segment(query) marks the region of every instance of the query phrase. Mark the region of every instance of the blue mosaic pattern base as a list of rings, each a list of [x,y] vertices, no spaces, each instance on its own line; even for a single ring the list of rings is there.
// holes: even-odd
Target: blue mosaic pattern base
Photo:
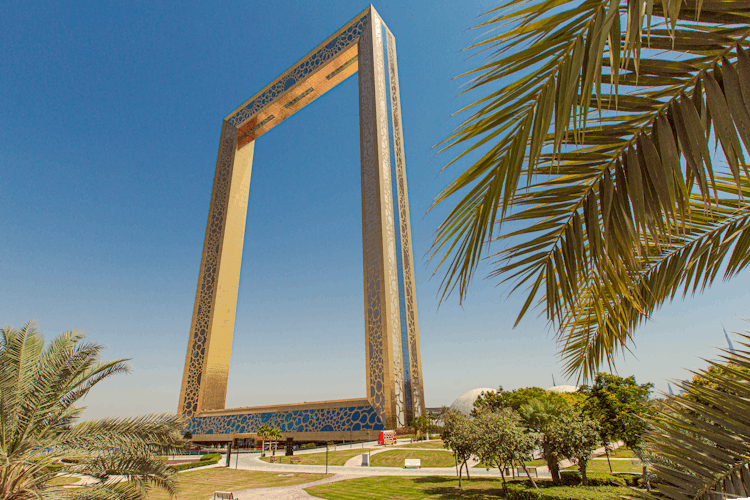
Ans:
[[[277,81],[271,87],[256,98],[233,116],[226,120],[236,127],[240,127],[245,122],[274,100],[282,93],[290,88],[331,59],[357,42],[366,24],[368,16],[364,16],[358,21],[329,43],[307,59],[297,64],[290,73]]]
[[[353,407],[329,408],[275,412],[196,417],[190,421],[187,429],[194,435],[203,434],[232,434],[255,433],[261,425],[265,425],[278,428],[283,432],[341,432],[367,430],[379,431],[385,429],[383,422],[370,405]]]

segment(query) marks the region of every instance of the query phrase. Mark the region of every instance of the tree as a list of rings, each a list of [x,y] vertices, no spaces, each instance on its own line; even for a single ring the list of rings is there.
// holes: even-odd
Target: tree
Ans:
[[[545,438],[553,449],[559,454],[577,463],[579,467],[583,485],[588,485],[587,474],[587,465],[600,440],[598,422],[583,412],[578,412],[571,409],[564,412],[558,417],[550,421],[545,427]]]
[[[256,432],[261,439],[261,456],[265,456],[265,441],[269,439],[269,434],[271,429],[272,428],[264,424],[259,426]]]
[[[748,7],[745,2],[703,2],[699,0],[590,0],[564,3],[548,0],[504,0],[477,28],[487,29],[490,35],[469,49],[488,54],[488,60],[463,75],[473,77],[467,89],[477,100],[461,110],[465,121],[441,144],[458,154],[447,165],[477,157],[435,200],[434,207],[454,199],[455,205],[436,233],[430,256],[444,272],[442,300],[456,289],[462,302],[481,259],[489,256],[495,263],[490,276],[512,284],[510,293],[526,290],[516,325],[534,303],[543,308],[556,333],[567,373],[592,379],[603,363],[613,366],[616,355],[629,349],[635,327],[681,290],[684,295],[709,286],[720,273],[727,280],[750,265],[750,173],[745,156],[750,144],[750,72]],[[499,251],[486,250],[497,240],[508,240]]]
[[[273,440],[279,441],[283,439],[283,435],[280,429],[278,428],[272,428],[270,433],[269,434],[269,438]],[[275,456],[275,452],[277,447],[275,442],[273,450],[273,456]]]
[[[535,399],[520,408],[519,413],[523,419],[527,426],[539,433],[539,442],[543,451],[543,455],[555,483],[560,483],[559,466],[558,462],[563,456],[554,434],[549,431],[564,412],[571,410],[562,405],[549,400],[541,400]]]
[[[415,417],[412,421],[412,426],[416,431],[418,435],[422,435],[428,432],[431,426],[431,423],[429,419],[423,415],[418,416],[420,417]]]
[[[630,448],[637,448],[641,441],[647,425],[644,418],[650,413],[648,399],[654,384],[650,383],[638,385],[634,376],[625,378],[605,373],[598,373],[594,385],[590,387],[583,387],[579,390],[588,396],[584,406],[590,415],[597,419],[601,426],[601,434],[606,442],[621,440]]]
[[[442,430],[441,437],[444,443],[444,446],[452,451],[457,462],[460,463],[459,474],[459,487],[463,487],[461,480],[464,467],[466,468],[467,478],[470,480],[468,462],[472,455],[476,454],[478,441],[476,425],[463,414],[457,411],[448,409],[442,415],[444,425]]]
[[[477,430],[477,454],[483,463],[491,467],[498,467],[502,476],[504,490],[506,490],[505,467],[514,467],[515,463],[520,463],[536,489],[536,484],[526,469],[525,461],[532,455],[536,441],[536,434],[526,432],[517,413],[512,408],[506,407],[497,411],[481,410],[477,413],[475,423]]]
[[[100,382],[113,375],[130,371],[124,360],[101,361],[102,345],[83,342],[84,336],[78,331],[66,331],[46,345],[43,336],[32,321],[19,330],[11,326],[0,328],[0,499],[23,500],[35,498],[64,499],[143,499],[152,487],[162,488],[175,495],[174,470],[158,459],[157,454],[166,454],[184,444],[181,434],[184,422],[175,415],[149,415],[127,418],[110,418],[77,422],[86,407],[75,406]],[[58,472],[83,474],[98,479],[100,483],[84,489],[66,489],[50,486],[49,482]],[[118,482],[114,475],[124,475],[127,481]],[[58,467],[62,460],[66,465]]]
[[[501,385],[496,392],[488,392],[482,393],[475,401],[473,406],[477,409],[488,409],[494,411],[507,407],[519,411],[522,406],[529,403],[533,400],[548,401],[552,404],[559,405],[566,405],[567,401],[561,394],[550,392],[538,387],[533,387],[521,388],[511,391],[505,391]]]

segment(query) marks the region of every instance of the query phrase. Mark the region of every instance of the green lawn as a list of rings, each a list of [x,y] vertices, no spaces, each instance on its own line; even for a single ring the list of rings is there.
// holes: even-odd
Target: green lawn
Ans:
[[[635,460],[611,460],[612,470],[615,473],[621,472],[638,473],[642,473],[642,462]],[[609,467],[606,460],[597,460],[593,461],[590,461],[587,467],[587,472],[604,472],[609,473]],[[576,464],[575,466],[565,469],[566,470],[578,470],[578,466]]]
[[[441,500],[465,499],[470,500],[502,499],[502,479],[488,478],[464,480],[462,489],[458,489],[458,479],[447,477],[390,477],[378,476],[354,479],[310,487],[305,490],[313,496],[330,500],[420,500],[424,499]],[[586,490],[601,492],[599,498],[605,497],[602,493],[617,499],[620,495],[633,496],[629,489],[610,487],[585,488],[555,487],[558,498],[585,498],[580,495]],[[539,481],[540,486],[544,485],[544,481]]]
[[[371,461],[370,465],[376,467],[395,467],[404,468],[404,459],[420,459],[422,467],[455,467],[455,460],[452,453],[447,451],[433,451],[414,449],[395,449],[371,456]]]
[[[204,500],[213,496],[214,491],[235,491],[244,489],[286,486],[315,481],[330,476],[325,474],[305,474],[297,473],[289,477],[279,477],[279,473],[248,471],[220,468],[213,468],[182,473],[177,475],[178,493],[175,500]],[[153,490],[145,499],[150,500],[169,500],[170,496],[163,490]]]
[[[444,442],[440,439],[434,439],[429,441],[425,441],[409,444],[403,445],[399,445],[398,448],[431,448],[435,449],[444,448]]]
[[[294,455],[294,457],[289,457],[277,455],[278,463],[288,464],[290,458],[301,459],[300,464],[309,465],[326,465],[326,454],[324,450],[323,452],[318,453],[302,454]],[[370,449],[360,449],[336,451],[330,451],[328,454],[328,465],[339,465],[343,466],[347,460],[355,456],[367,453]],[[270,463],[270,456],[269,456],[260,459]]]
[[[62,486],[76,483],[80,481],[80,477],[72,477],[58,476],[49,481],[47,484],[51,486]]]
[[[624,448],[619,448],[610,452],[610,457],[623,458],[629,458],[636,457],[635,453],[631,449],[622,447]],[[606,458],[606,454],[598,458]]]

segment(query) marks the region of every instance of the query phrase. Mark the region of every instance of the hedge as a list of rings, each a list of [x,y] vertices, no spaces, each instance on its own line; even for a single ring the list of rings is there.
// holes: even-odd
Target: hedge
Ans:
[[[568,486],[553,486],[546,484],[539,484],[540,489],[534,489],[529,483],[523,484],[518,484],[508,483],[507,492],[504,497],[507,500],[594,500],[617,499],[621,498],[624,493],[631,493],[621,487],[611,486],[589,486],[585,487],[581,486],[572,487]]]
[[[624,474],[621,475],[608,473],[587,473],[587,477],[589,486],[637,486],[640,475]],[[576,486],[582,484],[579,471],[561,471],[560,473],[562,484],[568,486]]]
[[[202,456],[198,461],[181,464],[174,465],[168,466],[171,468],[178,471],[186,470],[194,468],[217,464],[221,458],[222,455],[217,453],[210,453]]]

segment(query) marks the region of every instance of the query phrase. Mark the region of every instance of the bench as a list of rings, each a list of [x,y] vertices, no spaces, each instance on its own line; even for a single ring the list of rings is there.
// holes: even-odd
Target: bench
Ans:
[[[528,471],[529,475],[532,473],[538,478],[538,474],[537,467],[531,466],[527,466],[526,469]],[[523,467],[519,466],[516,467],[517,471],[518,476],[526,476],[526,472]]]
[[[234,500],[235,498],[232,492],[222,491],[215,491],[214,496],[214,500],[220,499],[223,500]]]
[[[405,459],[405,463],[404,468],[421,468],[421,460],[419,459]]]
[[[301,459],[299,458],[290,458],[290,464],[299,464],[301,463]]]

